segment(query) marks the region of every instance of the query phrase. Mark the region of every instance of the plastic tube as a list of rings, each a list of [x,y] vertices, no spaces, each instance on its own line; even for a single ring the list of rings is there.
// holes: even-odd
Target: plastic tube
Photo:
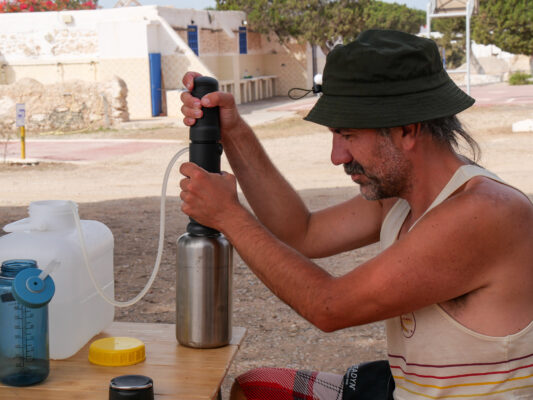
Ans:
[[[128,307],[138,302],[150,289],[154,281],[159,270],[162,254],[164,242],[165,224],[165,212],[166,192],[169,176],[173,166],[182,155],[189,151],[189,147],[182,149],[177,153],[173,157],[169,163],[165,172],[162,189],[160,211],[160,226],[158,250],[156,259],[153,270],[148,282],[138,295],[132,299],[127,301],[117,301],[108,297],[99,286],[95,278],[91,267],[90,267],[84,238],[80,220],[75,204],[71,201],[70,204],[74,216],[85,265],[87,269],[93,284],[102,298],[109,303],[117,307]]]
[[[60,262],[55,259],[49,262],[49,263],[42,271],[39,275],[38,278],[42,280],[46,279],[46,277],[50,275],[53,271],[57,267],[60,265]]]

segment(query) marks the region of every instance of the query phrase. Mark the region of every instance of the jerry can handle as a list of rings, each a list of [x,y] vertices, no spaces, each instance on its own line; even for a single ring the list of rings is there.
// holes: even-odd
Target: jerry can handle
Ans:
[[[8,233],[14,232],[18,232],[32,230],[43,231],[47,229],[45,223],[37,224],[30,218],[25,218],[8,224],[3,227],[3,230]]]

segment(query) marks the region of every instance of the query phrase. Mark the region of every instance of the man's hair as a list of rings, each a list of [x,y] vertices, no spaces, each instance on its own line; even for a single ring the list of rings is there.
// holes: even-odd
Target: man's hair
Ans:
[[[481,150],[479,145],[465,130],[456,115],[451,116],[449,116],[421,122],[421,128],[423,132],[429,132],[437,142],[447,145],[452,149],[459,150],[459,140],[463,138],[470,150],[473,163],[479,159],[481,155]],[[389,128],[383,128],[379,131],[384,135],[389,135],[390,131]]]
[[[455,149],[459,149],[459,140],[462,138],[469,147],[473,161],[477,161],[480,157],[481,151],[479,144],[466,132],[456,115],[452,115],[427,121],[421,123],[422,130],[428,132],[433,135],[434,139]]]

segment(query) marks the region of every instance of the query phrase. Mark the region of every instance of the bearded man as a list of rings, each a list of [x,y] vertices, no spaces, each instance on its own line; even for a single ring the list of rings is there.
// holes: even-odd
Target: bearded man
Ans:
[[[263,399],[412,399],[481,398],[486,399],[533,398],[533,208],[528,198],[458,152],[458,141],[465,139],[475,151],[477,146],[455,116],[475,102],[455,85],[444,70],[435,42],[397,31],[370,30],[362,33],[354,42],[329,52],[323,76],[323,94],[305,119],[328,127],[332,137],[331,162],[345,167],[345,171],[360,188],[360,194],[343,203],[312,213],[274,166],[249,126],[240,118],[231,93],[214,92],[196,100],[188,92],[182,95],[185,123],[192,126],[202,114],[201,107],[219,106],[223,145],[234,174],[210,174],[190,162],[181,166],[182,210],[197,221],[221,231],[230,240],[250,269],[279,297],[309,322],[326,332],[378,321],[387,321],[388,360],[351,366],[344,375],[285,369],[260,368],[238,376],[232,391],[232,398]],[[333,277],[310,260],[366,246],[380,241],[381,253],[341,277]],[[236,179],[255,214],[248,212],[237,200]],[[196,73],[186,73],[183,83],[191,91]]]

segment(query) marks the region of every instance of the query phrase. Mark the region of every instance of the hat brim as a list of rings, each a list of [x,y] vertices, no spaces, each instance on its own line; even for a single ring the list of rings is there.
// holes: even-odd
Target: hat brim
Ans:
[[[450,80],[441,86],[425,91],[400,95],[374,97],[368,96],[339,96],[323,94],[312,109],[304,119],[313,122],[332,128],[353,128],[357,129],[374,128],[386,128],[411,124],[449,116],[457,114],[473,105],[475,101]]]

